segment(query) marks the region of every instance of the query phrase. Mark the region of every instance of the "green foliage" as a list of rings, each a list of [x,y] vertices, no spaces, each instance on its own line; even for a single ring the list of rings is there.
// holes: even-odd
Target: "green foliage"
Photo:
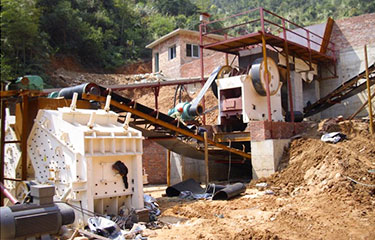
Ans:
[[[1,3],[1,50],[2,80],[9,80],[13,78],[13,76],[36,72],[40,70],[38,63],[43,61],[41,54],[39,54],[39,50],[43,48],[45,43],[43,37],[45,37],[40,31],[38,21],[40,15],[40,11],[36,6],[34,1],[30,0],[3,0]]]
[[[234,14],[255,8],[262,7],[301,25],[305,25],[305,26],[326,21],[329,16],[335,19],[360,15],[366,13],[370,13],[375,12],[375,0],[308,0],[304,1],[294,0],[258,0],[254,1],[240,0],[211,0],[212,4],[210,8],[209,12],[218,18],[221,16]]]
[[[149,29],[153,34],[153,38],[156,39],[174,30],[175,28],[175,20],[173,17],[165,16],[159,13],[154,15],[149,19]]]
[[[159,12],[165,15],[170,15],[174,16],[181,15],[191,16],[197,12],[197,6],[194,4],[189,0],[156,0],[154,1],[154,5],[158,10]]]
[[[4,82],[11,81],[12,79],[12,72],[11,74],[12,69],[11,64],[10,66],[7,62],[7,60],[1,53],[1,81]]]

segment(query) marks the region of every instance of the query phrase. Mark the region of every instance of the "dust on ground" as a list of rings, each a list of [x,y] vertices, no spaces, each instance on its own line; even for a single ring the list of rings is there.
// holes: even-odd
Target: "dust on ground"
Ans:
[[[344,121],[337,123],[332,129],[339,130],[347,135],[347,139],[336,144],[325,143],[320,140],[317,130],[318,124],[313,124],[309,132],[298,139],[292,141],[289,148],[284,154],[281,164],[281,170],[267,178],[259,179],[250,183],[245,194],[235,199],[227,201],[184,201],[177,198],[160,197],[157,193],[150,193],[157,198],[162,210],[161,220],[171,224],[161,229],[153,231],[149,238],[154,239],[323,239],[375,239],[375,138],[368,133],[368,123],[358,121]],[[255,184],[262,182],[268,183],[266,189],[257,189]]]

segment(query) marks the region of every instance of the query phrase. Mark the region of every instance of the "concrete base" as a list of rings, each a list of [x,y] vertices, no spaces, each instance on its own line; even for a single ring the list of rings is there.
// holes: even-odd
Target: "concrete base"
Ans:
[[[188,179],[192,178],[198,182],[205,183],[206,178],[205,169],[205,161],[203,160],[195,159],[183,156],[172,152],[171,155],[171,183],[172,185]],[[220,163],[213,161],[209,160],[209,174],[210,178],[209,181],[222,181],[228,179],[228,174],[229,164],[225,163]],[[232,164],[230,178],[251,178],[245,175],[248,174],[249,165],[239,164]]]
[[[269,139],[261,141],[251,141],[252,169],[253,179],[257,179],[263,177],[267,177],[271,175],[277,171],[278,166],[283,154],[284,150],[290,143],[290,139]]]

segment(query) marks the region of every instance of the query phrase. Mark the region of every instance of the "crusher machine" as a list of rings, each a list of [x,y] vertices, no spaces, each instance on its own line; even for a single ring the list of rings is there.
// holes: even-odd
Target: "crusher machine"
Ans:
[[[63,201],[74,207],[76,212],[75,225],[85,225],[89,216],[86,212],[104,215],[118,215],[120,208],[139,210],[144,210],[143,195],[142,156],[142,145],[143,137],[141,132],[129,126],[127,121],[123,124],[118,122],[118,114],[112,111],[108,107],[104,110],[76,109],[77,94],[73,98],[71,106],[52,110],[39,109],[27,141],[28,164],[27,179],[31,184],[43,184],[54,185],[56,192],[55,201]],[[5,167],[6,176],[14,178],[20,176],[20,154],[18,143],[7,144]],[[6,181],[6,186],[21,202],[31,187],[23,182]],[[11,126],[13,118],[8,116],[8,124],[6,134],[7,139],[12,140],[17,139]],[[107,104],[109,106],[110,97]]]

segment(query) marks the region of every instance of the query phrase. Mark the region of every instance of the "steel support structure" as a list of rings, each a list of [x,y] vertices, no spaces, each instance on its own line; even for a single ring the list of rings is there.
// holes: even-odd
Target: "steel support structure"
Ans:
[[[4,183],[4,165],[5,155],[4,151],[5,147],[5,136],[6,110],[6,101],[3,99],[1,99],[1,124],[0,143],[0,162],[0,182],[3,183]],[[4,204],[4,196],[2,192],[0,194],[0,206],[3,206]]]
[[[114,100],[111,100],[111,105],[126,112],[129,112],[152,123],[152,124],[161,126],[165,128],[173,131],[182,135],[193,138],[199,141],[204,143],[204,137],[193,133],[189,131],[178,127],[174,125],[167,122],[163,121],[148,114],[140,111],[131,106],[128,106],[125,104],[120,103]],[[219,148],[225,151],[227,151],[249,159],[251,158],[251,155],[243,151],[237,149],[231,148],[222,144],[217,143],[209,139],[207,139],[208,144]],[[99,102],[106,102],[106,97],[99,96],[82,93],[82,98],[87,100],[91,100]]]
[[[272,122],[271,100],[270,98],[269,79],[268,67],[267,60],[267,52],[265,35],[264,16],[263,8],[260,8],[261,23],[262,39],[262,47],[263,55],[264,67],[264,71],[266,83],[266,89],[267,103],[268,117],[268,121],[271,122]],[[272,132],[271,130],[271,134],[272,136]]]
[[[374,128],[372,108],[371,95],[370,83],[369,76],[368,58],[367,53],[367,47],[365,44],[364,49],[365,60],[366,76],[366,80],[368,99],[369,117],[369,126],[371,135],[375,134],[374,133]]]
[[[289,108],[291,118],[291,122],[294,122],[294,115],[293,102],[292,87],[290,77],[290,72],[289,57],[289,53],[287,41],[287,35],[285,25],[285,21],[283,18],[282,23],[283,29],[284,45],[284,49],[286,56],[285,55],[286,59],[287,75],[288,93],[289,100],[290,110]]]
[[[155,87],[153,88],[154,92],[155,102],[155,107],[156,111],[160,110],[158,108],[158,98],[160,90],[160,87]]]
[[[201,76],[201,85],[203,88],[204,84],[204,69],[203,52],[203,25],[201,24],[199,25],[200,39],[200,58]],[[205,108],[205,98],[203,95],[202,102],[202,106],[204,110]],[[203,121],[203,125],[207,124],[206,123],[206,117],[204,114],[202,120]]]
[[[21,177],[22,181],[27,179],[27,140],[28,130],[29,124],[28,126],[29,108],[29,99],[28,95],[23,95],[22,98],[23,105],[22,108],[22,125],[21,144],[21,164],[22,170]]]

